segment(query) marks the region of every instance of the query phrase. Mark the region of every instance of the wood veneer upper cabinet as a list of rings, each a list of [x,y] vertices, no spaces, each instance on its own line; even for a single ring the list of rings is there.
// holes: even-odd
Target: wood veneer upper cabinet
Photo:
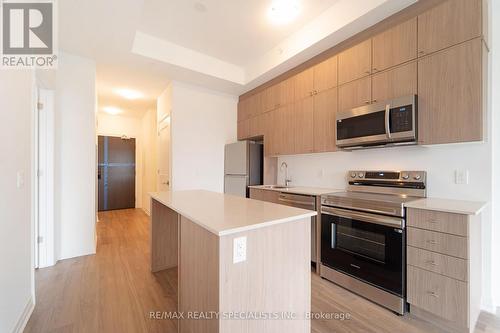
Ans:
[[[337,110],[337,88],[333,88],[328,90],[321,92],[314,96],[313,130],[314,152],[329,152],[336,151],[336,122],[335,118]]]
[[[396,26],[374,37],[372,41],[373,43],[373,62],[372,71],[375,72],[383,70],[406,62],[415,59],[417,56],[417,17]]]
[[[417,62],[413,62],[373,75],[372,80],[372,102],[376,102],[413,94],[417,94]]]
[[[293,132],[289,133],[289,137],[293,137],[294,145],[294,153],[298,154],[305,153],[313,153],[313,107],[314,97],[308,97],[295,103],[292,118],[293,116]]]
[[[250,119],[245,119],[247,120],[239,121],[237,124],[237,139],[240,140],[244,140],[249,138],[250,136]]]
[[[338,84],[340,85],[371,74],[372,64],[372,40],[369,39],[349,49],[344,51],[338,55]]]
[[[314,78],[315,72],[313,68],[309,68],[298,74],[294,77],[295,93],[295,100],[300,100],[312,96],[314,88]]]
[[[264,113],[273,110],[291,103],[295,100],[295,76],[286,80],[280,82],[274,85],[269,87],[262,92],[261,103],[261,113]]]
[[[418,16],[418,49],[419,55],[424,55],[459,43],[482,35],[482,0],[449,0],[429,10]]]
[[[339,86],[339,90],[338,94],[339,102],[338,110],[343,111],[357,107],[369,104],[371,103],[371,77],[367,77]]]
[[[248,97],[242,100],[238,104],[238,121],[242,121],[254,117],[262,112],[262,108],[261,99],[262,95],[259,93]]]
[[[272,156],[289,154],[293,154],[295,149],[293,137],[294,131],[294,122],[293,118],[294,108],[294,104],[289,104],[274,110],[269,113],[269,119],[268,128],[265,139],[267,143],[267,147],[265,149],[266,156]]]
[[[484,46],[480,37],[473,40],[421,59],[418,64],[418,98],[419,110],[418,114],[419,128],[419,142],[423,144],[434,144],[477,141],[483,140],[483,102],[482,98],[483,80],[483,58]]]
[[[324,91],[337,86],[338,82],[338,57],[334,56],[324,61],[313,67],[314,75],[314,89],[316,93]]]

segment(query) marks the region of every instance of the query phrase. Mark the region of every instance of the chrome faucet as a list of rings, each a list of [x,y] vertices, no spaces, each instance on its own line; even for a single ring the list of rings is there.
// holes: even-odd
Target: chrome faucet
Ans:
[[[280,169],[282,172],[284,167],[285,171],[285,186],[288,187],[291,180],[288,175],[288,166],[286,162],[282,162],[280,168]]]

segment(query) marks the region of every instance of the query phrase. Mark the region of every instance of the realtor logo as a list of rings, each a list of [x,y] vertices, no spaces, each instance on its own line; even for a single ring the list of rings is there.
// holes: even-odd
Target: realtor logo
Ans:
[[[57,57],[54,52],[55,48],[55,4],[52,0],[24,2],[16,0],[1,0],[2,34],[2,60],[1,64],[3,68],[29,68],[33,67],[44,68],[54,68]]]

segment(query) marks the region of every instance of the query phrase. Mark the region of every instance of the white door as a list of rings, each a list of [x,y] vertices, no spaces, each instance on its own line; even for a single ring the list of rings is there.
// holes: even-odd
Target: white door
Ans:
[[[38,91],[38,102],[36,112],[38,113],[37,118],[36,171],[37,177],[36,189],[37,193],[36,215],[35,258],[36,266],[41,268],[51,266],[55,264],[54,248],[54,91],[42,89]]]
[[[159,122],[158,127],[158,178],[157,176],[158,184],[158,191],[166,191],[170,190],[170,156],[171,152],[170,137],[170,115]]]

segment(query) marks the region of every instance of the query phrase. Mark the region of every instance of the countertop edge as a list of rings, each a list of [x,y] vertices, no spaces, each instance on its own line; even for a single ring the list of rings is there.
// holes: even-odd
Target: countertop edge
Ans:
[[[403,205],[407,208],[410,208],[435,211],[458,214],[474,216],[478,215],[485,209],[489,202],[477,201],[470,201],[449,199],[437,198],[423,198],[418,200],[406,203]],[[454,202],[457,204],[464,203],[472,204],[473,205],[477,205],[477,209],[459,209],[447,206],[444,204],[435,203],[434,205],[428,205],[424,202],[432,202],[433,200],[440,201],[447,201],[448,204]]]
[[[310,217],[317,216],[317,212],[313,211],[309,213],[302,214],[295,216],[282,218],[266,222],[263,222],[256,224],[219,231],[217,231],[187,214],[174,207],[160,198],[154,193],[149,193],[152,199],[153,199],[171,209],[180,215],[185,217],[191,221],[195,223],[206,230],[219,237],[241,232],[246,231],[255,230],[261,228],[284,223],[290,222]]]
[[[287,193],[294,194],[306,195],[315,196],[320,196],[332,193],[346,191],[342,189],[331,189],[325,188],[320,191],[306,191],[307,187],[295,186],[291,187],[287,189],[281,188],[275,188],[263,187],[266,185],[251,185],[247,187],[250,188],[271,191]]]

